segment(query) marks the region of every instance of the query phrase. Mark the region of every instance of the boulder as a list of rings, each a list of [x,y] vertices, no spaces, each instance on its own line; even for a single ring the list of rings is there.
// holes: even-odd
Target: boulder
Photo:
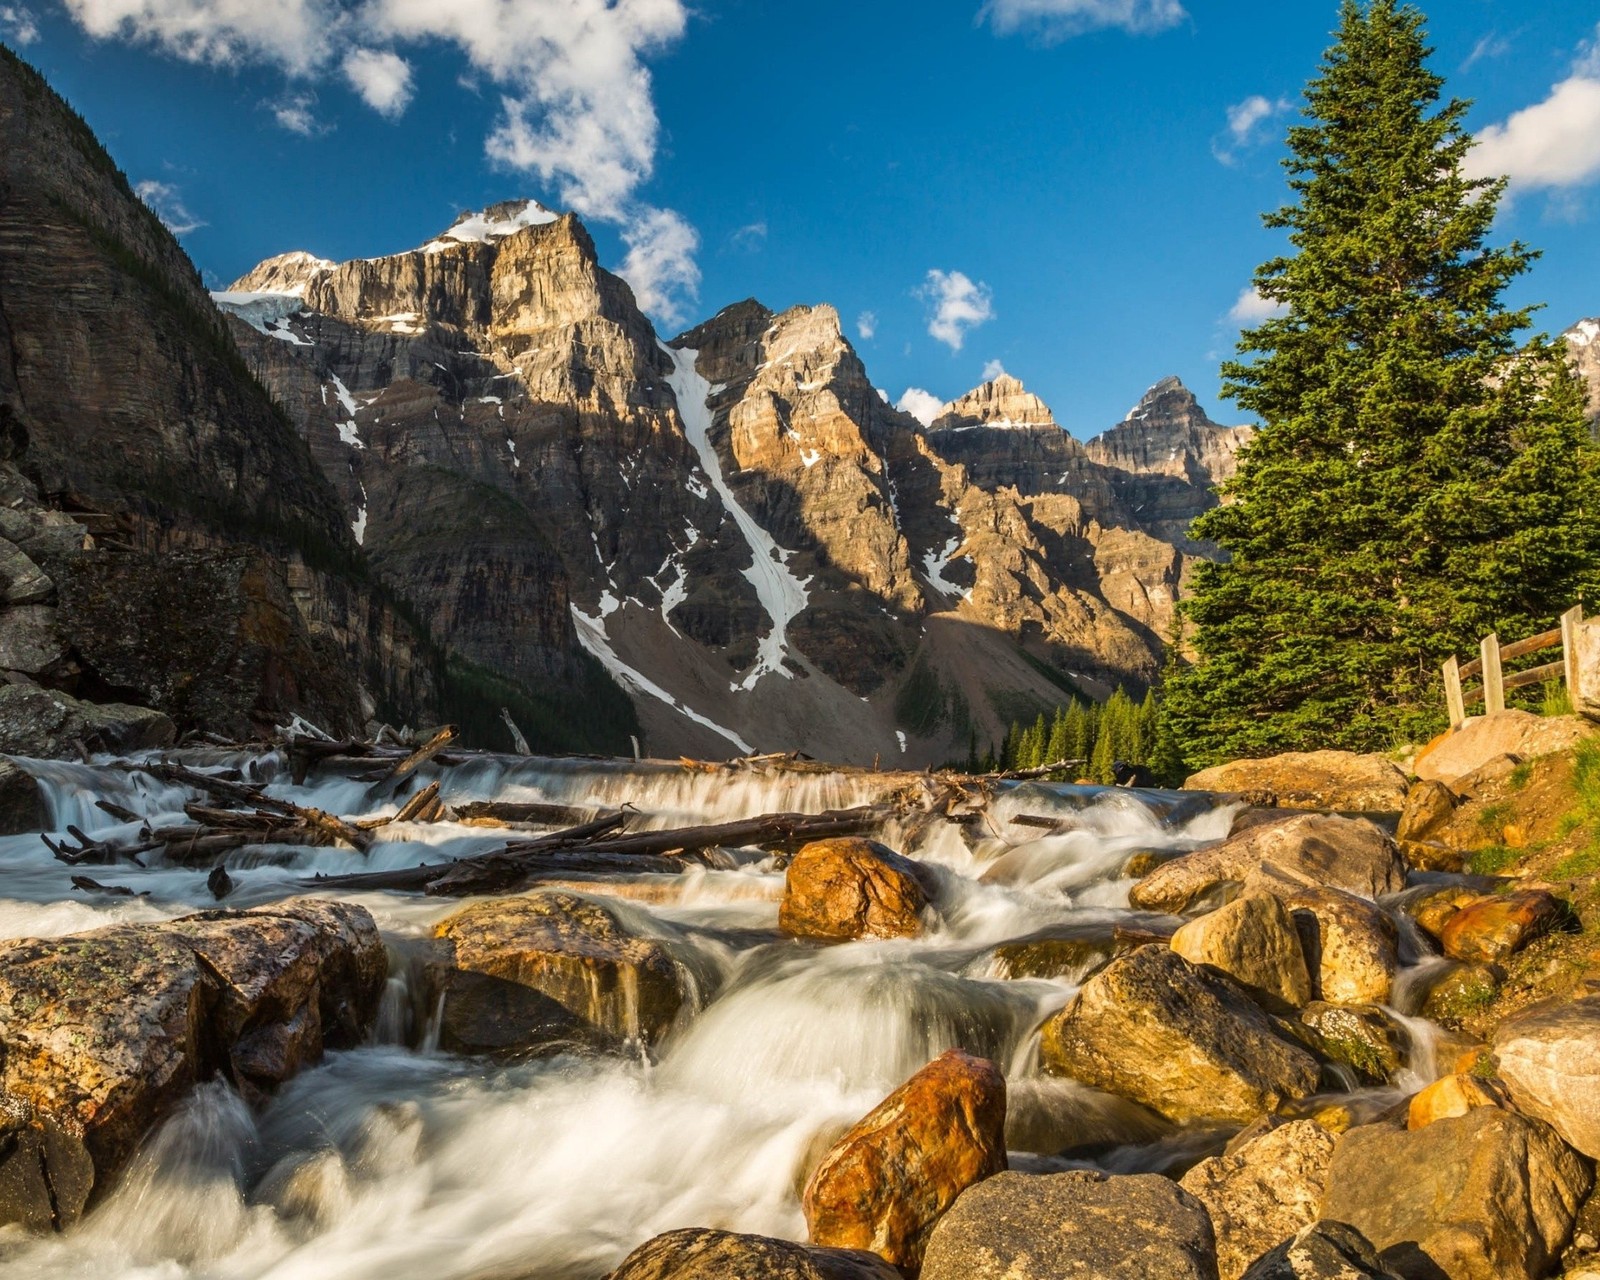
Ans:
[[[1385,1009],[1375,1005],[1340,1005],[1319,1001],[1309,1004],[1300,1014],[1300,1022],[1314,1033],[1319,1050],[1330,1060],[1351,1067],[1362,1084],[1376,1085],[1389,1082],[1405,1064],[1410,1050],[1410,1038],[1403,1024]]]
[[[1289,912],[1277,898],[1260,893],[1240,898],[1181,927],[1170,940],[1172,949],[1194,964],[1207,964],[1231,976],[1268,1010],[1286,1012],[1303,1006],[1311,999],[1311,983],[1301,942]]]
[[[1170,940],[1180,923],[1175,917],[1134,917],[1123,923],[1096,922],[1059,924],[995,946],[992,953],[996,972],[1007,978],[1065,978],[1080,983],[1105,966],[1116,956],[1151,942]]]
[[[660,942],[630,933],[609,906],[570,893],[549,891],[479,903],[452,915],[435,927],[434,936],[443,944],[435,962],[439,983],[455,984],[451,969],[484,975],[527,988],[556,1002],[582,1026],[606,1036],[655,1044],[674,1023],[684,999],[676,966]],[[542,1002],[524,1002],[511,1012],[530,1033],[568,1035],[573,1025],[555,1014],[541,1019]],[[458,1031],[456,1035],[510,1048],[514,1028],[503,1024]],[[521,1048],[537,1047],[532,1039]]]
[[[20,766],[0,756],[0,835],[9,835],[35,833],[47,829],[49,822],[44,801],[36,780]]]
[[[1337,1139],[1323,1127],[1309,1119],[1281,1125],[1224,1154],[1204,1160],[1184,1175],[1179,1184],[1205,1206],[1215,1231],[1219,1280],[1238,1280],[1262,1254],[1314,1222],[1323,1195],[1326,1172]]]
[[[1369,1241],[1354,1228],[1342,1222],[1322,1221],[1311,1224],[1258,1259],[1245,1274],[1244,1280],[1393,1280],[1395,1274],[1386,1268]]]
[[[1085,984],[1072,1003],[1045,1022],[1041,1032],[1041,1057],[1046,1070],[1145,1104],[1173,1120],[1245,1123],[1288,1100],[1309,1095],[1316,1088],[1320,1069],[1311,1054],[1277,1035],[1270,1020],[1235,982],[1214,970],[1196,967],[1168,947],[1146,946],[1119,958]]]
[[[1456,793],[1442,783],[1435,780],[1420,780],[1408,790],[1396,832],[1399,841],[1423,840],[1447,823],[1460,801]]]
[[[1494,1034],[1493,1047],[1499,1071],[1517,1108],[1550,1124],[1567,1143],[1592,1159],[1600,1159],[1600,996],[1591,996],[1565,1003],[1548,1003],[1528,1010],[1503,1022]]]
[[[1430,985],[1421,1010],[1424,1017],[1451,1027],[1461,1027],[1488,1008],[1494,1001],[1504,980],[1504,972],[1495,966],[1455,964],[1447,968]]]
[[[805,1246],[790,1241],[710,1229],[690,1228],[671,1231],[653,1238],[630,1253],[606,1280],[902,1280],[900,1273],[871,1252]]]
[[[1593,723],[1579,716],[1545,717],[1518,709],[1510,709],[1471,719],[1458,731],[1441,736],[1419,753],[1413,768],[1418,779],[1438,781],[1450,786],[1497,757],[1511,755],[1523,760],[1568,750],[1596,731]]]
[[[1544,890],[1527,890],[1506,894],[1481,897],[1455,911],[1441,927],[1439,937],[1447,956],[1470,963],[1493,963],[1506,959],[1542,936],[1564,926],[1572,914],[1567,902]]]
[[[1235,794],[1256,791],[1274,792],[1281,808],[1398,813],[1404,804],[1407,790],[1406,775],[1391,761],[1382,755],[1323,750],[1303,753],[1288,753],[1264,759],[1239,760],[1199,772],[1186,780],[1182,789]]]
[[[9,605],[33,604],[46,600],[55,590],[54,582],[22,551],[8,540],[0,539],[0,602]]]
[[[0,611],[0,669],[36,676],[59,673],[68,666],[68,648],[57,620],[57,611],[53,606],[33,604],[14,607]]]
[[[1344,1004],[1385,1004],[1389,1000],[1398,967],[1398,937],[1393,921],[1371,901],[1336,888],[1326,887],[1266,865],[1249,874],[1244,883],[1245,894],[1265,893],[1278,898],[1304,927],[1302,934],[1315,997],[1321,1000]]]
[[[1204,895],[1225,884],[1243,882],[1251,872],[1264,865],[1279,868],[1311,882],[1372,898],[1404,888],[1406,869],[1393,841],[1370,821],[1325,815],[1305,815],[1251,828],[1217,846],[1192,853],[1160,867],[1130,890],[1130,901],[1140,909],[1180,913]]]
[[[76,743],[81,742],[91,750],[122,753],[171,745],[177,735],[173,721],[158,711],[119,704],[94,704],[81,701],[59,691],[21,685],[0,685],[0,751],[14,755],[41,758],[77,757]]]
[[[887,938],[917,936],[922,930],[922,912],[929,899],[923,871],[914,862],[875,842],[857,837],[814,841],[800,849],[788,866],[779,917],[780,928],[790,936],[831,940],[867,937]]]
[[[821,1246],[872,1250],[894,1265],[915,1273],[936,1222],[968,1187],[1006,1169],[1005,1125],[1006,1093],[1004,1077],[992,1062],[952,1049],[920,1070],[834,1143],[807,1181],[802,1202],[812,1241]]]
[[[1000,1174],[966,1191],[934,1229],[921,1272],[921,1280],[1097,1280],[1103,1277],[1127,1277],[1142,1280],[1216,1280],[1215,1239],[1205,1208],[1191,1195],[1166,1178],[1155,1175],[1113,1176],[1094,1171],[1082,1170],[1048,1175]]]
[[[126,1162],[144,1133],[168,1114],[194,1083],[222,1069],[248,1093],[261,1094],[320,1057],[325,1046],[353,1046],[372,1023],[387,961],[372,918],[361,908],[339,903],[302,902],[248,913],[213,912],[156,925],[117,926],[62,938],[13,942],[0,949],[0,1195],[0,1221],[62,1229],[71,1225]]]
[[[1568,1149],[1547,1125],[1496,1108],[1485,1107],[1411,1131],[1391,1124],[1356,1127],[1339,1139],[1329,1168],[1320,1217],[1351,1224],[1372,1242],[1388,1266],[1406,1276],[1468,1280],[1534,1280],[1545,1273],[1568,1240],[1581,1201],[1590,1188],[1590,1172],[1581,1158]]]
[[[1415,1130],[1444,1119],[1459,1117],[1478,1107],[1506,1107],[1508,1102],[1507,1092],[1502,1082],[1459,1073],[1443,1076],[1412,1097],[1408,1107],[1406,1124],[1408,1129]]]

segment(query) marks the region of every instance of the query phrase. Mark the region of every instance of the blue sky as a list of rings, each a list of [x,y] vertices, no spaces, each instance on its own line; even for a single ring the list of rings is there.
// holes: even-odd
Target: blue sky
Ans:
[[[1112,424],[1161,375],[1180,374],[1221,421],[1238,417],[1218,396],[1217,362],[1232,348],[1252,267],[1275,247],[1258,214],[1282,201],[1282,133],[1337,19],[1336,0],[970,0],[877,3],[807,0],[399,0],[0,0],[0,31],[82,112],[218,288],[266,255],[301,247],[332,258],[372,256],[421,244],[463,209],[525,194],[585,214],[607,264],[629,276],[668,334],[749,295],[777,308],[804,301],[836,304],[876,383],[897,399],[910,387],[951,399],[999,362],[1049,401],[1068,428],[1085,437]],[[1432,0],[1429,29],[1451,91],[1475,100],[1472,127],[1490,132],[1479,154],[1516,181],[1499,230],[1546,253],[1515,297],[1549,303],[1540,323],[1553,331],[1600,310],[1600,6],[1561,0]]]

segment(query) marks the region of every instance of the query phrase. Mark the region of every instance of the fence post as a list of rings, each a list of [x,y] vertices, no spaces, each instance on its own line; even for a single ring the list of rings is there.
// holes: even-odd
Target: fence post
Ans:
[[[1443,674],[1448,716],[1452,732],[1459,730],[1465,722],[1466,717],[1460,673],[1460,662],[1456,656],[1451,656],[1443,666]]]
[[[1578,639],[1579,630],[1584,620],[1583,606],[1579,605],[1573,607],[1562,616],[1561,623],[1565,676],[1569,699],[1575,711],[1579,705]]]
[[[1493,634],[1483,639],[1480,647],[1486,716],[1505,711],[1505,698],[1500,648],[1497,635]]]

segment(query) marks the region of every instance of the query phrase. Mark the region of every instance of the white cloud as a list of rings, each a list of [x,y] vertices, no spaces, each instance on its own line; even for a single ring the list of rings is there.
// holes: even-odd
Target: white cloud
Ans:
[[[993,359],[986,362],[983,369],[982,382],[991,382],[1005,375],[1006,371],[1000,359]]]
[[[868,310],[860,313],[856,322],[857,333],[862,341],[871,341],[877,332],[878,318],[875,312]]]
[[[306,136],[310,136],[324,131],[314,112],[316,97],[309,93],[298,93],[264,104],[270,108],[277,123],[286,130]]]
[[[64,0],[68,13],[92,36],[103,39],[114,38],[155,45],[185,60],[225,65],[262,61],[278,64],[293,74],[306,75],[316,69],[328,56],[331,37],[349,26],[350,19],[333,0]]]
[[[180,191],[175,185],[153,180],[144,180],[136,184],[134,189],[139,198],[155,213],[174,235],[180,236],[207,225],[187,210]]]
[[[1464,168],[1474,177],[1509,177],[1514,188],[1527,189],[1572,187],[1600,178],[1600,77],[1575,75],[1555,86],[1545,100],[1513,114],[1506,122],[1482,129]]]
[[[630,284],[641,308],[670,325],[679,324],[683,313],[680,297],[697,295],[701,275],[694,258],[700,244],[697,232],[682,216],[671,210],[649,209],[637,212],[622,233],[629,250],[619,272]]]
[[[0,36],[14,46],[21,47],[29,45],[38,39],[40,34],[35,16],[28,8],[18,5],[0,4]]]
[[[988,0],[980,13],[980,20],[988,20],[998,33],[1008,34],[1024,29],[1037,30],[1045,39],[1061,39],[1098,29],[1119,28],[1134,34],[1147,34],[1169,29],[1189,17],[1180,0]]]
[[[1491,31],[1480,38],[1461,66],[1462,71],[1467,71],[1481,61],[1497,59],[1509,52],[1511,48],[1510,41]]]
[[[918,295],[933,304],[928,326],[929,334],[955,351],[961,350],[968,331],[994,318],[991,291],[985,283],[973,281],[960,271],[945,272],[935,269],[929,271],[925,284],[918,291]]]
[[[909,414],[924,426],[929,426],[943,412],[944,402],[931,393],[921,388],[911,387],[905,391],[895,406],[899,410]]]
[[[687,0],[368,0],[348,7],[339,0],[63,0],[67,11],[90,36],[152,45],[184,60],[221,65],[264,64],[279,67],[293,80],[312,80],[343,72],[373,108],[390,115],[404,109],[412,87],[400,53],[372,53],[373,48],[441,42],[455,47],[465,59],[467,72],[496,92],[497,119],[489,125],[485,146],[489,158],[508,169],[537,176],[561,203],[584,216],[618,225],[631,246],[630,261],[655,274],[633,281],[641,299],[692,292],[698,273],[691,262],[671,266],[654,248],[669,239],[682,248],[688,225],[670,213],[679,228],[668,237],[664,214],[637,199],[638,190],[653,174],[660,131],[646,59],[682,38],[688,18]]]
[[[756,252],[764,246],[768,235],[768,224],[762,220],[741,226],[730,237],[730,245],[741,252]]]
[[[1263,296],[1256,287],[1250,286],[1241,291],[1240,295],[1228,314],[1230,320],[1243,327],[1252,326],[1287,313],[1284,305]]]
[[[385,117],[395,119],[403,114],[413,95],[412,68],[405,59],[390,51],[355,48],[345,55],[341,67],[346,79],[367,105]]]
[[[1227,132],[1213,139],[1212,151],[1215,158],[1225,165],[1235,165],[1241,152],[1261,144],[1269,135],[1269,127],[1276,118],[1293,109],[1293,103],[1286,99],[1271,99],[1263,95],[1252,95],[1226,109]]]

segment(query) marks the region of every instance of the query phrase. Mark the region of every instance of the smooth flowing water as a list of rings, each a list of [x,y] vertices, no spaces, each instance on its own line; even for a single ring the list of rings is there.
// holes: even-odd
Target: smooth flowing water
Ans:
[[[752,850],[675,877],[637,876],[605,899],[632,929],[663,941],[697,996],[652,1057],[563,1056],[507,1065],[437,1052],[433,1011],[418,1007],[403,960],[408,948],[463,902],[389,893],[338,894],[371,910],[396,958],[373,1044],[328,1057],[254,1112],[223,1083],[206,1084],[148,1140],[112,1195],[68,1235],[39,1241],[0,1232],[0,1272],[7,1277],[263,1280],[590,1280],[648,1237],[679,1226],[707,1226],[804,1239],[798,1191],[806,1170],[829,1141],[940,1051],[958,1046],[994,1059],[1007,1071],[1012,1165],[1037,1171],[1096,1162],[1117,1170],[1163,1169],[1218,1148],[1227,1135],[1178,1132],[1143,1109],[1038,1071],[1038,1025],[1073,996],[1073,980],[1008,979],[995,946],[1047,930],[1134,922],[1121,869],[1135,851],[1195,848],[1226,836],[1234,810],[1177,803],[1173,795],[1027,784],[1003,792],[977,827],[932,822],[915,839],[891,827],[885,840],[934,869],[938,920],[922,938],[817,946],[782,939],[776,928],[783,864]],[[674,767],[486,758],[436,771],[447,804],[486,799],[609,809],[631,802],[654,828],[847,806],[880,799],[884,783],[865,774],[706,774]],[[120,922],[161,920],[213,905],[204,871],[164,867],[90,869],[147,897],[117,898],[80,893],[37,836],[0,839],[0,939],[62,935]],[[499,847],[505,833],[441,822],[389,830],[367,859],[336,849],[286,847],[231,854],[232,908],[304,894],[309,873],[404,867]],[[105,798],[159,824],[179,824],[190,792],[111,765],[24,762],[45,783],[57,831],[71,824],[96,837],[136,831],[94,806]],[[194,768],[239,768],[280,796],[354,818],[393,812],[356,780],[291,786],[282,757],[180,752]],[[1428,1025],[1416,1021],[1411,1077],[1433,1078]],[[1071,825],[1062,835],[1010,823],[1017,814],[1056,816]],[[1369,1090],[1371,1103],[1401,1095]]]

